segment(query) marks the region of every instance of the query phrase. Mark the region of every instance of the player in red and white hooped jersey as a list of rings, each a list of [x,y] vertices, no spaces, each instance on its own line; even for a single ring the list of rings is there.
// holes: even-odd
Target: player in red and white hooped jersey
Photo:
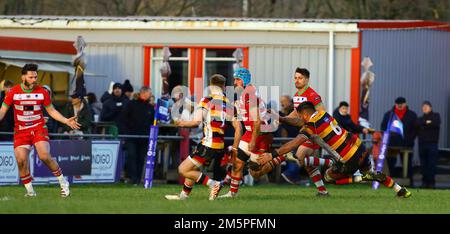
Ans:
[[[243,176],[243,169],[248,160],[250,167],[259,167],[257,160],[258,157],[265,152],[269,152],[273,141],[273,136],[272,132],[276,131],[275,121],[271,121],[271,117],[264,102],[259,96],[255,86],[251,85],[251,73],[245,68],[239,68],[234,73],[234,82],[239,98],[237,106],[238,106],[238,115],[244,125],[246,130],[239,143],[238,149],[233,148],[233,151],[237,152],[237,157],[233,159],[233,168],[230,177],[230,191],[218,198],[236,197],[240,182]],[[239,90],[243,91],[239,94]]]
[[[69,126],[73,129],[79,129],[80,125],[76,120],[76,116],[68,119],[61,115],[53,106],[48,92],[37,84],[37,74],[38,66],[35,64],[26,64],[22,69],[22,83],[13,87],[6,95],[0,110],[0,122],[4,117],[9,108],[13,108],[15,117],[14,138],[14,151],[19,169],[19,176],[27,191],[26,196],[37,196],[32,186],[28,157],[33,145],[38,154],[40,160],[44,162],[57,178],[60,184],[62,197],[66,197],[70,195],[69,184],[65,179],[57,162],[51,157],[48,133],[43,115],[43,108],[45,108],[50,116],[56,120]]]
[[[295,75],[295,85],[298,91],[293,95],[294,109],[288,116],[283,117],[279,117],[280,122],[290,125],[302,127],[304,124],[298,116],[295,108],[304,102],[308,101],[314,104],[315,108],[319,111],[325,111],[320,95],[309,86],[309,82],[310,74],[308,70],[304,68],[296,68]],[[310,157],[321,147],[316,144],[309,140],[308,140],[299,147],[295,155],[301,166],[305,167],[311,179],[319,191],[319,195],[327,195],[328,193],[324,185],[321,174],[314,162],[319,161],[314,157]],[[263,165],[259,171],[250,171],[252,176],[257,178],[272,171],[279,164],[286,160],[286,155],[281,155],[276,157],[267,163]],[[320,159],[320,166],[324,166],[328,167],[332,165],[332,161],[328,159]]]

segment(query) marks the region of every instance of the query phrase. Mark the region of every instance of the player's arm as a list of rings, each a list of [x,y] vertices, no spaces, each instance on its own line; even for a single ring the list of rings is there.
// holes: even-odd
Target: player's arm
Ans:
[[[237,153],[238,146],[242,135],[242,127],[241,122],[235,119],[232,122],[232,126],[233,126],[235,131],[234,136],[233,146],[232,150],[234,154],[238,154]]]
[[[197,127],[201,124],[203,117],[203,115],[206,115],[207,110],[203,108],[198,108],[194,113],[194,119],[189,121],[187,121],[179,120],[174,122],[178,127],[193,128]]]
[[[298,147],[309,139],[305,134],[299,134],[297,137],[288,142],[284,144],[279,148],[277,149],[273,149],[271,153],[265,153],[263,154],[257,159],[259,164],[262,165],[266,163],[276,157],[280,155],[283,155],[290,152]]]
[[[76,119],[77,119],[77,116],[74,116],[70,118],[67,118],[65,117],[52,106],[54,105],[49,105],[45,107],[47,111],[50,116],[57,121],[62,123],[72,128],[73,129],[80,129],[81,124],[78,123]]]
[[[3,103],[0,109],[0,121],[2,121],[6,114],[9,108],[9,106],[4,103]]]
[[[251,107],[249,111],[250,111],[250,118],[254,120],[253,123],[253,129],[250,142],[249,142],[248,146],[248,150],[250,151],[254,151],[256,147],[256,140],[259,135],[260,135],[261,129],[261,121],[259,113],[259,107],[257,102],[256,105],[256,106]]]
[[[303,121],[299,118],[298,119],[298,115],[296,109],[294,109],[290,114],[284,117],[279,117],[280,122],[288,125],[301,127],[302,126],[304,125]]]

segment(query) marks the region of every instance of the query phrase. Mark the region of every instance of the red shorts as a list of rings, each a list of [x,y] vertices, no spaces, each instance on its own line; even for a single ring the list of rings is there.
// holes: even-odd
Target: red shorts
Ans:
[[[22,130],[15,133],[14,136],[14,148],[19,147],[17,146],[27,145],[32,146],[36,143],[40,141],[44,141],[48,142],[49,140],[48,132],[47,128],[38,128],[36,129],[26,130]]]
[[[315,150],[321,149],[320,148],[320,146],[315,143],[311,142],[313,141],[308,140],[301,145],[302,146]]]

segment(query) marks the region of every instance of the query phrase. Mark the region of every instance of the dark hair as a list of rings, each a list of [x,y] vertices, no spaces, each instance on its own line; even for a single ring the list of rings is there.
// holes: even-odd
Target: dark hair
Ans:
[[[226,81],[226,78],[222,75],[219,74],[215,74],[210,77],[210,84],[213,85],[217,86],[221,86],[225,85]]]
[[[423,105],[427,105],[431,107],[432,109],[432,105],[430,101],[424,101],[422,105],[423,107]]]
[[[298,105],[296,109],[298,111],[296,112],[301,112],[305,110],[311,110],[315,111],[315,107],[313,103],[309,101],[305,101],[307,102],[304,102]]]
[[[95,94],[91,92],[87,94],[88,103],[91,104],[97,102],[97,99]]]
[[[4,87],[5,87],[9,88],[15,85],[14,84],[11,80],[4,80],[3,88]]]
[[[29,71],[36,71],[36,73],[38,69],[38,65],[36,64],[25,64],[22,69],[21,73],[22,75],[26,75],[28,72]]]
[[[295,72],[298,73],[302,74],[304,77],[309,78],[310,76],[310,72],[305,68],[301,68],[297,67]]]
[[[343,107],[341,106],[349,107],[349,104],[345,101],[343,101],[339,103],[339,108]]]

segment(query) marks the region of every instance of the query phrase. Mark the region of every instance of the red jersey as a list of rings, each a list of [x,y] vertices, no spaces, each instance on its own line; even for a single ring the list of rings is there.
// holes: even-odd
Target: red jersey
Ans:
[[[320,103],[322,102],[320,95],[307,85],[303,90],[295,93],[293,99],[295,109],[299,104],[300,104],[306,101],[310,101],[311,102],[316,106]]]
[[[254,120],[255,116],[250,116],[250,109],[258,107],[259,115],[261,122],[261,133],[268,133],[272,132],[276,130],[270,123],[270,115],[268,114],[266,105],[262,99],[259,96],[258,92],[254,86],[247,86],[241,96],[237,105],[238,107],[239,115],[243,122],[246,130],[246,133],[242,136],[242,140],[248,142],[250,141],[249,136],[251,137],[251,133],[253,130]]]
[[[22,83],[13,87],[7,94],[2,105],[5,105],[11,108],[14,108],[15,128],[16,132],[24,130],[33,130],[39,128],[45,127],[45,121],[43,117],[43,112],[42,108],[52,105],[50,97],[46,90],[39,86],[35,86],[33,90],[25,90]]]

